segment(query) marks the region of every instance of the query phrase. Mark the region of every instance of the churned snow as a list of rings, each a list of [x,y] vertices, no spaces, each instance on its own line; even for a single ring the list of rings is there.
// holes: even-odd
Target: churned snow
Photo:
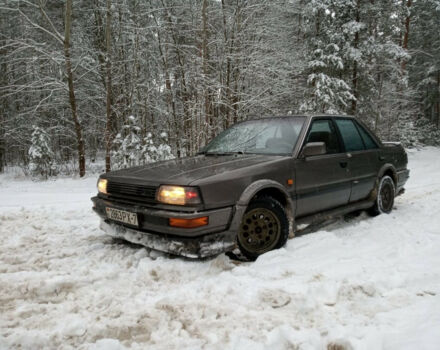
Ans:
[[[253,263],[235,263],[223,254],[211,260],[194,261],[171,257],[136,246],[114,241],[100,233],[98,218],[92,211],[89,197],[95,194],[96,178],[36,182],[0,176],[0,348],[38,349],[43,348],[76,349],[253,349],[440,349],[440,149],[428,148],[421,151],[409,151],[411,177],[407,185],[407,192],[396,200],[395,210],[390,214],[372,218],[365,215],[347,221],[341,220],[316,232],[289,240],[285,248],[265,254]]]

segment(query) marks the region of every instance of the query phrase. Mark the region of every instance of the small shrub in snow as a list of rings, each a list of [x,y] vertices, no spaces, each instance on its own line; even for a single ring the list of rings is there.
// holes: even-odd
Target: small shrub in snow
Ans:
[[[144,164],[156,162],[158,159],[158,150],[153,141],[153,135],[149,131],[144,139],[144,144],[142,148],[142,153],[141,158]]]
[[[31,145],[28,152],[29,158],[29,169],[30,173],[34,176],[42,177],[46,178],[50,176],[56,175],[56,168],[54,162],[54,154],[50,146],[50,138],[45,130],[37,126],[33,126],[33,130],[31,138]]]
[[[154,142],[154,138],[152,133],[148,132],[142,141],[140,135],[141,129],[137,126],[138,120],[133,116],[128,117],[128,124],[123,127],[123,133],[118,133],[113,141],[113,145],[115,150],[112,154],[113,168],[116,169],[121,169],[175,158],[168,143],[168,136],[166,132],[162,132],[160,135],[160,145],[157,147]]]
[[[168,143],[168,135],[165,131],[160,134],[160,139],[161,143],[158,148],[158,160],[166,160],[173,159],[175,158],[171,151],[171,148]]]
[[[140,137],[138,136],[140,129],[137,125],[137,119],[133,116],[128,117],[128,124],[123,126],[123,132],[127,135],[124,137],[119,133],[117,134],[113,143],[116,150],[112,154],[114,168],[121,169],[139,165],[140,163],[141,152],[142,146]]]
[[[410,119],[404,121],[399,129],[396,130],[395,138],[399,141],[406,147],[421,147],[427,145],[436,146],[440,146],[440,130],[430,121],[426,118],[422,117],[414,121]]]

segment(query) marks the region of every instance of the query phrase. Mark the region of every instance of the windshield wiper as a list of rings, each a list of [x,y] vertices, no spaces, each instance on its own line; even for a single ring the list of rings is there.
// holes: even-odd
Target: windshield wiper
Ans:
[[[225,152],[211,152],[204,151],[197,153],[199,154],[207,156],[224,156],[238,154],[245,154],[245,152],[243,151]]]

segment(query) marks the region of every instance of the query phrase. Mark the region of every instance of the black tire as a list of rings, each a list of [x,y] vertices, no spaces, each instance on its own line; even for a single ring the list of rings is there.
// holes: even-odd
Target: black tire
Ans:
[[[266,196],[252,200],[243,216],[237,235],[237,241],[241,254],[250,260],[255,260],[258,256],[271,250],[280,248],[286,243],[289,233],[289,222],[284,207],[274,198]]]
[[[374,206],[369,209],[368,212],[370,215],[375,216],[385,213],[387,214],[391,212],[393,208],[395,195],[395,185],[393,180],[390,176],[386,175],[381,178],[377,186],[377,194]]]

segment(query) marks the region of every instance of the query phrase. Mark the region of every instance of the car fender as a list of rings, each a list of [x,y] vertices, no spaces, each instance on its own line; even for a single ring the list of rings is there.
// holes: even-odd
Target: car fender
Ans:
[[[269,179],[262,179],[254,182],[247,187],[242,193],[235,207],[235,214],[231,224],[231,226],[234,226],[233,229],[238,229],[241,222],[241,219],[248,205],[252,199],[256,194],[262,190],[272,188],[277,189],[284,196],[286,204],[285,210],[288,218],[289,224],[289,236],[293,238],[294,232],[294,205],[291,197],[284,186],[277,182]]]
[[[390,163],[385,163],[387,164],[382,165],[378,173],[378,179],[382,178],[386,171],[387,172],[390,169],[393,175],[393,179],[396,183],[397,181],[397,172],[394,165]]]
[[[387,171],[391,170],[395,184],[397,181],[397,175],[396,170],[393,164],[389,163],[385,163],[387,164],[382,165],[380,169],[379,170],[375,185],[371,192],[369,196],[369,199],[375,201],[377,197],[379,182],[380,180]]]

